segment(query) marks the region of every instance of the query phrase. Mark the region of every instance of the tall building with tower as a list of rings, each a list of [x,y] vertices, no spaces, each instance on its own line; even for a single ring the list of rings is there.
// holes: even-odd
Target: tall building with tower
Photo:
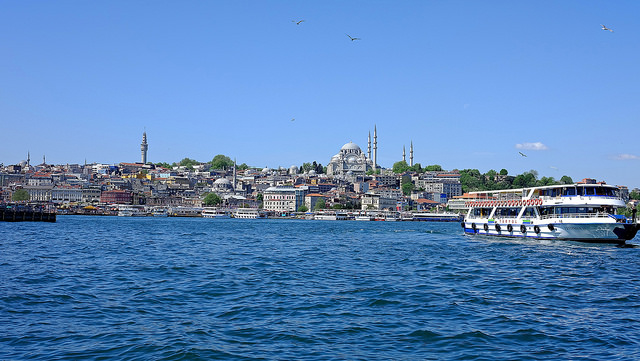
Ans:
[[[141,145],[141,160],[142,164],[146,164],[147,162],[147,153],[148,147],[146,131],[143,133],[143,137]]]

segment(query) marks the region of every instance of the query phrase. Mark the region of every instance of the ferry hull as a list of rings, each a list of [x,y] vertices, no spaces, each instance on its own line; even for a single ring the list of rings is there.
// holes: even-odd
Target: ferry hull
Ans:
[[[512,231],[508,230],[508,224],[499,224],[499,231],[494,224],[478,223],[474,230],[472,222],[462,222],[465,234],[473,234],[497,237],[542,239],[586,242],[599,243],[615,243],[619,244],[634,238],[640,227],[640,224],[612,223],[560,223],[532,224],[528,225],[520,224],[511,224]],[[483,226],[487,224],[487,229]],[[524,233],[522,228],[524,225]]]

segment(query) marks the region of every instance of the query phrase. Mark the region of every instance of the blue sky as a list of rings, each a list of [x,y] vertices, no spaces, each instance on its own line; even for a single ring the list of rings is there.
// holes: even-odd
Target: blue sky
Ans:
[[[2,128],[0,162],[11,165],[26,158],[27,150],[38,164],[45,154],[48,163],[139,162],[142,132],[146,130],[149,141],[149,162],[176,162],[185,157],[206,161],[221,153],[253,166],[287,167],[313,161],[326,164],[342,145],[352,140],[366,150],[367,134],[378,126],[379,164],[389,168],[402,157],[402,147],[413,141],[416,163],[441,165],[446,169],[476,168],[483,172],[505,168],[513,175],[534,169],[542,176],[570,176],[575,180],[589,177],[631,187],[640,187],[640,151],[635,133],[640,120],[640,1],[126,1],[0,1],[0,124]],[[615,31],[601,30],[600,23]],[[347,34],[362,40],[350,41]],[[306,20],[298,25],[291,20]]]

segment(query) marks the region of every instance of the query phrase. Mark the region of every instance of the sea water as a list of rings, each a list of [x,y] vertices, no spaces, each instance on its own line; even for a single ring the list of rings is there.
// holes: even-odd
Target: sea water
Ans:
[[[183,218],[135,218],[84,216],[59,216],[57,223],[0,223],[0,360],[88,360],[111,359],[134,360],[211,360],[556,360],[560,359],[605,360],[640,359],[640,249],[566,242],[498,239],[464,236],[459,223],[207,219]]]

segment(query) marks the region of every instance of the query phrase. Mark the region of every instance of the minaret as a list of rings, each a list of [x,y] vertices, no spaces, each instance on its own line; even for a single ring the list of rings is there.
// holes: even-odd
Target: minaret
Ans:
[[[368,159],[371,160],[371,133],[369,130],[368,141],[368,149],[367,156],[368,154]]]
[[[143,134],[143,139],[141,145],[141,158],[142,164],[146,164],[147,162],[147,155],[148,145],[147,141],[146,130]]]
[[[31,166],[30,165],[30,152],[28,151],[27,163],[27,167]]]
[[[237,186],[237,172],[236,174],[237,165],[236,158],[234,158],[234,162],[233,179],[233,187],[234,193],[235,193]]]
[[[404,144],[403,146],[403,152],[402,161],[406,163],[406,150]]]
[[[408,165],[412,166],[414,165],[413,150],[413,145],[411,140],[410,151],[410,164]]]
[[[373,152],[373,166],[374,174],[377,170],[377,129],[375,125],[374,126],[374,133]]]

